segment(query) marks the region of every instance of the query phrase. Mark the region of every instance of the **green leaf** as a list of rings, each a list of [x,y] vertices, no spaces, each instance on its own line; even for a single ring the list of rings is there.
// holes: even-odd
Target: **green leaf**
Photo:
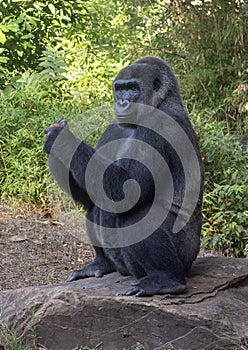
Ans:
[[[28,22],[35,26],[36,28],[37,24],[36,19],[33,17],[28,15],[26,16],[28,21]]]
[[[49,9],[54,16],[56,12],[56,10],[53,4],[49,3],[48,6]]]
[[[42,62],[38,64],[40,65],[38,66],[45,67],[51,67],[52,66],[51,62]]]
[[[27,39],[34,37],[33,36],[33,34],[31,33],[24,35],[20,38],[24,40]]]
[[[55,71],[53,69],[49,68],[46,69],[41,72],[43,74],[48,73],[52,73]]]
[[[56,73],[60,73],[58,72],[64,73],[68,72],[64,69],[62,68],[57,68],[53,71]]]
[[[10,23],[9,25],[8,23],[7,30],[10,31],[15,32],[15,33],[19,31],[19,27],[18,23]]]
[[[0,30],[0,43],[4,44],[6,41],[6,37],[4,33],[3,33],[1,29]]]
[[[0,56],[0,63],[7,63],[8,59],[7,57]]]

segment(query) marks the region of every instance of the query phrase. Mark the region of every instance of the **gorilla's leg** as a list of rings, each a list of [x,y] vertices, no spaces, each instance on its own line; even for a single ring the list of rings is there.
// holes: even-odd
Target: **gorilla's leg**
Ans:
[[[138,279],[137,283],[132,284],[124,293],[126,295],[147,296],[157,294],[177,294],[182,292],[186,289],[185,282],[185,274],[183,266],[177,255],[174,245],[169,236],[163,230],[158,229],[155,233],[143,241],[128,247],[123,248],[123,255],[130,274]]]
[[[116,271],[114,264],[105,256],[103,249],[98,247],[94,247],[94,248],[96,252],[96,257],[93,262],[86,265],[81,269],[79,270],[72,271],[69,275],[66,281],[69,282],[80,279],[88,277],[101,277],[105,274],[107,274]]]
[[[183,292],[186,288],[185,283],[181,283],[169,277],[168,274],[162,271],[158,271],[151,273],[147,276],[140,279],[137,283],[133,283],[124,293],[124,295],[136,295],[137,297],[142,296],[150,296],[156,294],[178,294]]]

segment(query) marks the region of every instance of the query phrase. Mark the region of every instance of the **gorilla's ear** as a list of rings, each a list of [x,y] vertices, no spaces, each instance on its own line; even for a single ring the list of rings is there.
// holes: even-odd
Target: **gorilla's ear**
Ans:
[[[153,106],[156,108],[158,108],[164,100],[165,100],[168,93],[169,85],[170,85],[170,81],[169,77],[167,77],[165,73],[160,74],[160,76],[155,78],[153,81]]]
[[[156,92],[160,89],[161,85],[161,82],[159,78],[155,78],[153,82],[153,88],[155,92],[156,90]]]

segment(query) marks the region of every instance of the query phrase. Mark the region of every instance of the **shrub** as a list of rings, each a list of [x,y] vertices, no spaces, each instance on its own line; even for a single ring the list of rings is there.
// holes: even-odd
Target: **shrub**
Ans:
[[[53,94],[57,90],[59,98],[52,100],[48,89],[44,89],[43,83],[37,74],[29,74],[27,71],[22,77],[0,93],[0,128],[1,132],[0,147],[0,198],[5,200],[12,199],[29,203],[42,203],[46,194],[46,169],[45,156],[43,150],[44,128],[59,117],[68,116],[72,118],[74,114],[79,106],[67,100],[62,101],[59,89],[53,86]]]
[[[203,218],[202,243],[204,249],[212,250],[216,250],[226,255],[232,255],[238,257],[243,257],[248,256],[248,237],[247,233],[248,213],[248,200],[247,195],[248,183],[247,172],[248,168],[247,163],[247,154],[244,153],[241,146],[233,136],[225,134],[225,126],[224,122],[201,122],[200,119],[207,120],[211,111],[204,111],[201,115],[195,122],[200,141],[205,168],[205,185],[203,209]]]

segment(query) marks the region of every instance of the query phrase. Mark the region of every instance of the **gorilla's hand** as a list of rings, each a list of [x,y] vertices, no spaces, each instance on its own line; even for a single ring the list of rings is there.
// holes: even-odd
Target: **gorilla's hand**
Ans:
[[[59,118],[56,122],[45,129],[44,132],[47,135],[44,142],[44,149],[47,154],[49,154],[53,145],[54,142],[58,135],[64,127],[67,127],[68,129],[67,123],[63,118]]]

